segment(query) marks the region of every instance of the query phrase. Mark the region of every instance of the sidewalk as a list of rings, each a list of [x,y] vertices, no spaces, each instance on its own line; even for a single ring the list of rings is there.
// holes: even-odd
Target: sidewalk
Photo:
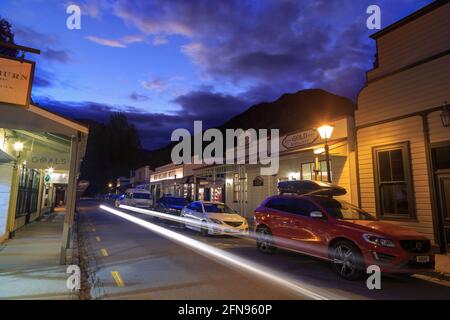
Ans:
[[[59,258],[63,224],[65,214],[62,211],[44,216],[41,221],[31,223],[16,232],[16,236],[0,245],[0,299],[59,299],[63,300],[76,298],[76,294],[71,293],[66,287],[66,282],[68,275],[66,272],[66,266],[59,265]]]

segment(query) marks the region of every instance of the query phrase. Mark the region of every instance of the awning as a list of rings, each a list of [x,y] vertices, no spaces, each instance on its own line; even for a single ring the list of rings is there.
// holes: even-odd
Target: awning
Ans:
[[[11,162],[15,160],[15,158],[6,153],[0,149],[0,163],[7,163]]]

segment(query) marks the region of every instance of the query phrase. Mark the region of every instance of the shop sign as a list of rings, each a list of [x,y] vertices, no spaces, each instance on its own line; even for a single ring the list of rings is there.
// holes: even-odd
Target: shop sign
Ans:
[[[314,143],[320,138],[318,133],[317,130],[311,129],[304,131],[289,135],[288,135],[283,139],[282,144],[286,149],[296,148],[305,146],[310,145]]]
[[[34,71],[34,62],[9,58],[0,57],[0,102],[22,106],[28,106],[30,102],[30,97]]]
[[[253,181],[253,186],[255,187],[264,186],[264,179],[260,176],[256,176]]]
[[[56,170],[69,170],[70,161],[69,160],[69,154],[53,153],[32,153],[27,156],[26,162],[27,160],[27,166],[34,169],[44,169],[52,168]]]

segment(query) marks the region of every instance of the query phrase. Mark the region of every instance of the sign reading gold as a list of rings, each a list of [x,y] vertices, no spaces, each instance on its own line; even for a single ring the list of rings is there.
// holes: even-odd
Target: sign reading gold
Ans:
[[[285,137],[282,142],[282,145],[287,149],[302,147],[310,145],[314,143],[319,139],[319,135],[317,131],[318,130],[310,129],[308,130],[292,134]]]
[[[30,102],[31,86],[33,77],[34,63],[29,61],[23,61],[5,58],[0,58],[0,102],[1,102],[23,106],[27,106]]]

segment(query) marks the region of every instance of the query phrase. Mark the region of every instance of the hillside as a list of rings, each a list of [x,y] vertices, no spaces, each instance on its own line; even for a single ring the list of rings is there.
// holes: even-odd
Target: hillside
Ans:
[[[285,94],[274,101],[269,103],[265,102],[254,105],[242,113],[237,115],[218,127],[220,130],[241,128],[246,129],[252,128],[257,129],[261,129],[265,128],[270,129],[280,128],[280,134],[283,134],[305,128],[309,128],[318,124],[336,119],[346,115],[353,115],[356,106],[350,99],[330,93],[320,89],[309,89],[299,91],[295,93]],[[157,150],[150,151],[148,155],[152,159],[151,166],[156,167],[170,162],[170,154],[173,143],[167,146]]]

